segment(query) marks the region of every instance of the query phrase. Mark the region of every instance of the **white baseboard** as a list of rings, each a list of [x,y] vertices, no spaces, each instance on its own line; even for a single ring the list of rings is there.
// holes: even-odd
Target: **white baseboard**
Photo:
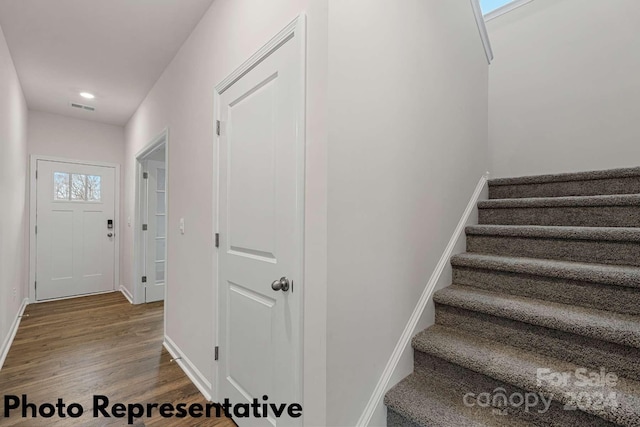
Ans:
[[[212,385],[187,357],[184,354],[174,342],[166,335],[165,335],[163,344],[174,360],[181,368],[192,382],[208,401],[212,401]]]
[[[4,363],[14,339],[16,334],[23,314],[25,309],[29,302],[28,298],[25,298],[22,303],[16,316],[12,324],[8,334],[2,344],[2,347],[0,347],[0,370]]]
[[[387,390],[391,379],[403,354],[409,347],[417,325],[429,301],[431,300],[442,275],[448,265],[459,238],[464,235],[465,228],[469,221],[470,215],[475,209],[478,201],[487,183],[489,174],[487,173],[481,177],[473,194],[466,208],[434,270],[399,340],[396,345],[388,362],[360,418],[357,423],[357,427],[367,427],[378,409]]]
[[[129,302],[131,304],[133,304],[133,297],[130,292],[127,288],[121,285],[119,289],[120,291]]]

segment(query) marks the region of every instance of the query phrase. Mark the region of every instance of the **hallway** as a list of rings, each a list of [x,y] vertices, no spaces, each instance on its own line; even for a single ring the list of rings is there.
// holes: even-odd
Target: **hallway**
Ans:
[[[163,302],[132,306],[119,291],[100,295],[29,305],[3,368],[0,372],[0,395],[18,395],[27,394],[29,402],[39,405],[45,403],[56,404],[58,398],[62,398],[66,404],[79,403],[84,409],[84,415],[76,419],[45,418],[23,419],[18,408],[8,420],[1,413],[0,426],[60,426],[81,425],[86,426],[127,425],[126,418],[93,418],[93,395],[107,395],[111,406],[115,403],[166,403],[207,404],[201,394],[162,346]],[[162,426],[185,425],[185,419],[161,417],[156,409],[152,418],[140,418],[132,425],[141,426]],[[202,418],[197,420],[199,426],[235,427],[231,420],[212,418],[208,420]]]

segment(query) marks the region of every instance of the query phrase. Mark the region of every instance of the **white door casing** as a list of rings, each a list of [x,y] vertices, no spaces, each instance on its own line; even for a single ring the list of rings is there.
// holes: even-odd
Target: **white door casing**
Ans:
[[[145,160],[145,167],[148,177],[145,181],[146,185],[146,196],[143,209],[146,215],[146,223],[148,227],[144,238],[145,266],[144,275],[147,279],[145,286],[145,303],[164,300],[165,290],[166,256],[166,235],[167,231],[166,216],[167,205],[166,200],[166,167],[164,162],[149,160]]]
[[[114,167],[98,166],[50,160],[37,160],[36,200],[35,269],[35,300],[39,301],[115,290],[116,240],[116,171]],[[112,229],[108,228],[107,220],[113,220]]]
[[[263,396],[267,396],[270,403],[302,404],[302,274],[303,254],[305,107],[305,18],[300,16],[216,88],[216,117],[220,122],[220,134],[218,138],[218,229],[220,234],[218,256],[218,292],[217,296],[219,361],[217,366],[218,402],[228,398],[231,403],[265,402]],[[276,417],[271,410],[267,418],[234,418],[238,426],[302,426],[302,419],[287,416]],[[274,290],[271,283],[285,276],[291,284],[288,291]]]
[[[147,283],[152,283],[150,278],[146,284],[142,280],[146,273],[152,270],[146,265],[151,258],[147,253],[148,240],[150,236],[155,236],[155,232],[148,226],[149,231],[142,231],[142,224],[148,224],[149,219],[147,209],[148,179],[143,179],[144,173],[148,168],[148,161],[157,161],[158,167],[162,164],[165,170],[165,226],[169,225],[169,211],[168,207],[169,185],[168,179],[169,161],[169,129],[165,128],[161,133],[151,140],[152,141],[135,155],[135,172],[136,180],[134,200],[135,214],[133,222],[128,225],[134,227],[134,240],[133,244],[134,262],[132,281],[135,284],[132,297],[134,305],[147,302]],[[165,299],[168,285],[168,264],[165,257],[164,272],[165,279],[163,286],[164,290],[161,296],[160,288],[152,288],[149,296],[153,299]],[[165,228],[165,256],[168,247],[167,243],[169,238]],[[152,202],[152,210],[156,210],[156,205]],[[165,331],[166,329],[166,304],[165,306]]]

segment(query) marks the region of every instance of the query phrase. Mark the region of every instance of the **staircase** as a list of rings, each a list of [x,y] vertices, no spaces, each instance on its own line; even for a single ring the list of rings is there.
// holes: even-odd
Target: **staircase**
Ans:
[[[490,180],[489,200],[478,202],[479,225],[466,228],[468,252],[452,257],[453,284],[435,293],[436,322],[413,338],[414,372],[390,390],[385,397],[388,413],[388,426],[434,426],[443,427],[482,426],[640,426],[640,168]]]

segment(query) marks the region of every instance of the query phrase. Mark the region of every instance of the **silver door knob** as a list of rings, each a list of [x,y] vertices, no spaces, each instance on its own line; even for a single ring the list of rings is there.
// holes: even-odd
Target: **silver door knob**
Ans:
[[[110,238],[113,237],[113,233],[109,233],[106,235]]]
[[[289,290],[290,284],[289,280],[285,277],[281,277],[283,278],[274,281],[271,285],[271,286],[274,291],[278,291],[283,290],[281,291],[286,292]]]

